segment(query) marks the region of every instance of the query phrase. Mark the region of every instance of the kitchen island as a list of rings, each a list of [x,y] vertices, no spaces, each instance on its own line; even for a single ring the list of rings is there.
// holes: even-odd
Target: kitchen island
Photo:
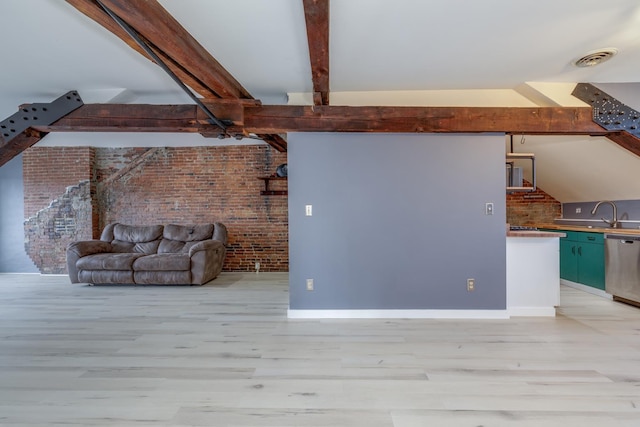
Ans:
[[[564,237],[565,233],[542,231],[507,231],[507,242],[506,246],[507,258],[507,311],[509,316],[555,316],[556,311],[555,307],[560,304],[560,285],[559,238]]]

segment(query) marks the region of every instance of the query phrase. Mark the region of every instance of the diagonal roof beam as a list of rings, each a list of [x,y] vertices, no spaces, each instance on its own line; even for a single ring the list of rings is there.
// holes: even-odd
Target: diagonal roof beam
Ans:
[[[640,157],[640,139],[637,137],[627,132],[616,132],[605,135],[608,139],[614,142],[623,148]]]
[[[213,99],[219,98],[232,100],[239,99],[250,100],[254,99],[244,87],[219,63],[156,0],[101,0],[99,1],[134,30],[137,34],[159,59],[178,79],[204,98]],[[70,4],[89,17],[100,24],[120,38],[131,47],[148,58],[153,60],[135,40],[94,0],[65,0]],[[279,151],[286,151],[286,141],[278,135],[259,135],[262,139]]]
[[[142,38],[142,36],[106,6],[99,0],[95,0],[113,20],[117,22],[119,26],[133,38],[136,42],[175,82],[207,115],[211,123],[216,125],[221,129],[223,137],[226,134],[227,124],[218,119],[202,102],[200,98],[195,95],[192,90],[187,87],[180,79],[155,52],[150,44]]]
[[[108,15],[94,0],[65,0],[82,13],[93,20],[118,37],[133,49],[153,62],[152,58]],[[182,81],[203,97],[209,97],[214,98],[218,96],[215,92],[192,75],[185,69],[181,65],[176,63],[162,51],[154,47],[155,52]]]
[[[151,44],[161,51],[176,64],[180,65],[183,69],[221,98],[251,98],[251,96],[231,74],[219,63],[215,59],[186,29],[155,0],[100,0],[104,4]]]
[[[314,105],[329,105],[329,8],[329,0],[303,0],[307,34],[313,82],[313,93]]]
[[[43,138],[46,134],[45,132],[41,132],[28,128],[13,139],[6,143],[0,143],[0,167],[22,152],[35,144]]]
[[[636,155],[640,155],[640,112],[630,107],[593,85],[588,83],[578,83],[571,94],[593,107],[593,121],[611,132],[606,137]]]

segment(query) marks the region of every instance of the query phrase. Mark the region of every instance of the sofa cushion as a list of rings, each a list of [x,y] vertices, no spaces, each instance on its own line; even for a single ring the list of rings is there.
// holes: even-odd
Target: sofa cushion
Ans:
[[[166,253],[160,254],[146,255],[139,258],[134,261],[133,268],[136,271],[173,271],[190,270],[191,266],[191,261],[188,254]]]
[[[174,240],[162,239],[158,248],[158,254],[174,253],[178,253],[182,252],[187,253],[188,249],[184,252],[185,242]]]
[[[76,263],[78,270],[132,270],[133,262],[138,258],[145,255],[141,253],[101,253],[81,257]]]
[[[129,252],[144,254],[156,254],[161,240],[156,240],[151,242],[135,243],[119,241],[120,240],[115,240],[111,242],[113,252],[131,253]]]
[[[78,279],[81,283],[104,284],[134,284],[134,272],[130,270],[126,271],[112,270],[80,270],[78,273]]]
[[[170,224],[164,227],[163,237],[157,251],[159,253],[188,253],[190,248],[198,242],[204,240],[211,239],[213,232],[214,224],[190,225],[182,225]]]
[[[159,245],[159,240],[162,236],[163,229],[163,225],[143,226],[135,226],[123,224],[116,224],[112,227],[113,239],[111,242],[113,252],[133,252],[147,254],[156,253]]]
[[[184,242],[195,241],[199,241],[209,239],[212,237],[213,229],[214,228],[213,224],[189,225],[183,225],[169,224],[164,227],[164,230],[162,235],[163,239],[175,240]]]
[[[177,285],[191,284],[191,272],[187,270],[185,271],[137,271],[133,272],[134,279],[136,284],[147,284],[151,285],[154,284]]]
[[[163,225],[140,226],[136,226],[121,224],[116,224],[113,230],[114,234],[114,240],[137,243],[148,242],[159,239],[163,233]]]

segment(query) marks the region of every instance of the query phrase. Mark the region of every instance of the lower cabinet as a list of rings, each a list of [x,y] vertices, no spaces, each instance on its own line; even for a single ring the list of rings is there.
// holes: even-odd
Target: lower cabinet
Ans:
[[[577,248],[576,242],[568,239],[569,238],[560,238],[560,277],[563,279],[569,280],[573,282],[578,282]]]
[[[570,281],[586,285],[603,290],[605,289],[605,275],[604,236],[600,233],[569,231],[562,231],[568,235],[560,240],[560,277]]]

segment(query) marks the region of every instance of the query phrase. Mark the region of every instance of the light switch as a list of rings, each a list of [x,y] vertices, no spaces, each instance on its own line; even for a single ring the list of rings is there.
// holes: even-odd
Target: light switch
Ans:
[[[494,204],[490,202],[485,204],[485,214],[488,215],[493,215],[494,208]]]
[[[306,205],[305,208],[306,216],[312,216],[312,205]]]

